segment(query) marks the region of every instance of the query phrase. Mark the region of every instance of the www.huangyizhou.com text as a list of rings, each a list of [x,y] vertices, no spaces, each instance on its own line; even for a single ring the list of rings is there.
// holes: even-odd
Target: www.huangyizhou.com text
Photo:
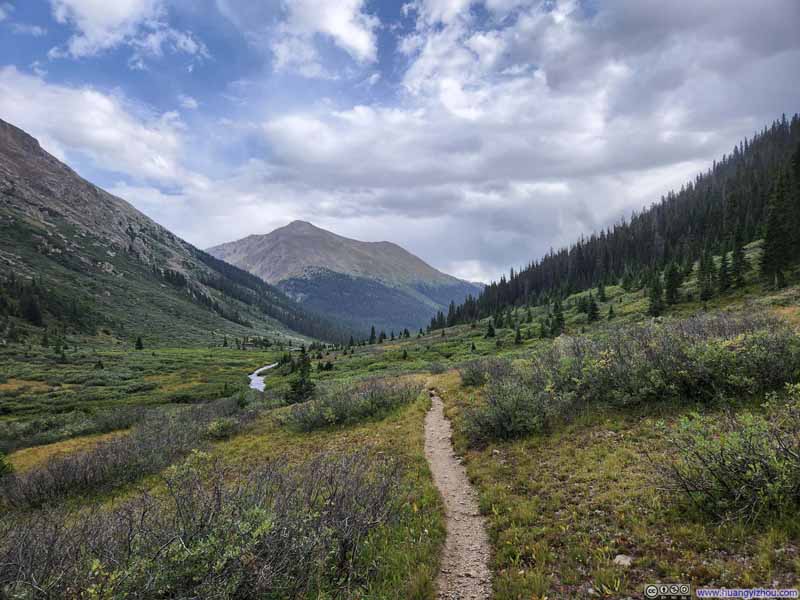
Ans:
[[[800,598],[800,592],[796,589],[779,589],[757,588],[733,588],[729,589],[703,588],[695,589],[695,594],[697,598],[736,598],[751,599],[774,598]]]

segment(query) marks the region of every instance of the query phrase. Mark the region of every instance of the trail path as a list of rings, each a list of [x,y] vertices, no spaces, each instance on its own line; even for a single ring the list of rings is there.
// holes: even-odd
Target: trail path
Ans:
[[[465,469],[453,452],[452,443],[452,430],[449,420],[444,416],[442,399],[431,390],[432,406],[425,419],[425,452],[433,474],[434,481],[444,500],[446,512],[446,524],[447,534],[440,572],[437,579],[438,598],[442,600],[484,600],[491,597],[491,575],[489,569],[490,549],[483,518],[479,515],[477,496],[467,477]]]

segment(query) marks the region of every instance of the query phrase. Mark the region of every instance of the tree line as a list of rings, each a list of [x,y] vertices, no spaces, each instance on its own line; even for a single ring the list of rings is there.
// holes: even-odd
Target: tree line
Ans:
[[[676,192],[671,191],[658,202],[605,230],[582,238],[570,246],[554,251],[486,287],[478,297],[469,296],[460,306],[452,302],[446,315],[439,313],[432,320],[430,328],[437,329],[488,317],[509,306],[550,305],[574,293],[606,285],[620,283],[629,290],[649,287],[654,298],[653,286],[660,286],[666,304],[682,280],[698,265],[698,282],[701,299],[707,299],[719,291],[740,281],[745,268],[743,247],[753,241],[764,238],[764,250],[760,270],[765,282],[772,286],[784,286],[789,266],[800,253],[800,114],[789,120],[784,116],[749,139],[745,139],[719,161]],[[716,265],[713,258],[722,255],[722,265]]]

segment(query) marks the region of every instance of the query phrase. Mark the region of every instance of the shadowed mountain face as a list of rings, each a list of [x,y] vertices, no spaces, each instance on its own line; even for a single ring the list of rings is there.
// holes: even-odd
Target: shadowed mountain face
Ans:
[[[275,288],[248,273],[223,262],[190,245],[136,210],[133,206],[82,179],[74,171],[43,150],[33,137],[0,119],[0,314],[18,314],[33,296],[42,309],[42,324],[63,326],[91,333],[103,329],[123,338],[144,337],[160,343],[188,342],[205,344],[224,334],[240,336],[291,334],[290,330],[328,339],[344,337],[345,332],[311,314]]]
[[[266,235],[254,235],[208,249],[210,254],[248,271],[275,285],[304,305],[363,329],[372,325],[385,330],[424,327],[438,310],[446,310],[451,301],[460,302],[470,294],[477,295],[483,286],[460,280],[437,270],[399,246],[389,242],[363,242],[340,236],[303,221],[295,221]]]

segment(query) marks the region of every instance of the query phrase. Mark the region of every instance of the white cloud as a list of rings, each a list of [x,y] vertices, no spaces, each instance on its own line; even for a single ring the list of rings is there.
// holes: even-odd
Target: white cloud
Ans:
[[[26,35],[30,35],[34,37],[41,37],[47,34],[47,30],[39,26],[16,23],[12,25],[12,30],[15,34]]]
[[[297,0],[261,3],[254,3],[249,0],[216,0],[216,5],[220,13],[242,30],[251,43],[272,53],[275,71],[296,73],[308,78],[336,79],[340,76],[330,65],[338,63],[324,52],[330,46],[340,49],[358,66],[368,65],[377,61],[377,30],[380,25],[378,18],[366,12],[366,0]]]
[[[170,183],[187,176],[181,165],[181,156],[185,149],[182,140],[182,125],[175,113],[152,114],[131,104],[123,96],[103,92],[90,87],[72,87],[50,84],[39,77],[20,72],[13,67],[0,68],[0,115],[37,137],[45,148],[61,158],[76,159],[81,156],[89,158],[97,167],[143,179]]]
[[[65,47],[57,47],[50,50],[50,58],[70,57],[77,58],[92,56],[121,45],[129,45],[135,50],[129,64],[135,68],[144,68],[146,58],[162,56],[165,50],[184,53],[199,59],[207,57],[208,52],[204,44],[195,38],[191,33],[175,30],[166,23],[167,12],[165,0],[115,0],[111,2],[103,0],[50,0],[54,17],[58,22],[72,27],[76,32],[67,42]]]
[[[0,6],[0,21],[3,21],[8,18],[9,14],[13,11],[13,6],[9,3],[2,3]]]
[[[181,107],[188,110],[195,110],[199,108],[199,104],[197,100],[191,96],[185,95],[179,95],[178,100]]]

